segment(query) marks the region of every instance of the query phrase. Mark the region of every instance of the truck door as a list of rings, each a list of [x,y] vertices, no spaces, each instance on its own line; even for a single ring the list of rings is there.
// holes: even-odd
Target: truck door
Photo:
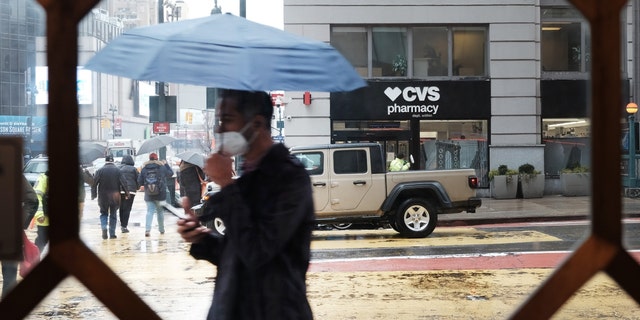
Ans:
[[[343,150],[337,149],[331,149],[331,155],[333,163],[333,172],[331,172],[329,191],[329,199],[332,211],[343,211],[356,209],[371,187],[372,186],[371,173],[369,166],[370,161],[367,157],[367,151],[363,149],[362,150],[354,149]]]
[[[312,185],[314,205],[316,211],[324,211],[329,201],[329,175],[326,169],[327,169],[325,155],[322,151],[305,151],[303,152],[297,152],[293,154],[302,162],[310,176]]]

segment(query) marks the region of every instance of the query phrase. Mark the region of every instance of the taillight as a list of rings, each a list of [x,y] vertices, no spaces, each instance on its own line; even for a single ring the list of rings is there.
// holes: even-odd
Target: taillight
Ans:
[[[475,176],[468,176],[468,184],[470,188],[475,189],[478,187],[478,178]]]

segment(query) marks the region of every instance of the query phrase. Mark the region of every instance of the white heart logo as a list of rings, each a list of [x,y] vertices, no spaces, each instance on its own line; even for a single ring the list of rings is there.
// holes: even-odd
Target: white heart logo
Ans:
[[[395,101],[398,96],[402,93],[402,91],[401,89],[397,87],[393,88],[387,87],[384,92],[386,95],[391,101]]]

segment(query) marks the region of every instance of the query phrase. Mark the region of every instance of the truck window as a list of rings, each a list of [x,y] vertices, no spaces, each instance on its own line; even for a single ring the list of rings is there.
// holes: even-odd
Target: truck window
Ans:
[[[367,164],[366,150],[339,150],[333,153],[334,172],[337,174],[342,174],[365,173],[368,171]]]
[[[309,152],[307,153],[296,153],[295,155],[300,161],[303,165],[307,171],[309,175],[320,175],[324,173],[324,169],[323,152]]]

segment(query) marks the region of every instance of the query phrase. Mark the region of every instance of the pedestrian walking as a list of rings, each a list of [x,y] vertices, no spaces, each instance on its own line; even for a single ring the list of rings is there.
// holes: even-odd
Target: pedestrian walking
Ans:
[[[162,204],[166,199],[168,193],[166,179],[173,176],[173,171],[166,161],[159,161],[156,153],[149,154],[149,161],[145,162],[138,178],[138,184],[144,187],[144,197],[147,207],[147,212],[145,224],[145,236],[149,238],[152,225],[154,212],[157,216],[158,227],[160,234],[164,234],[165,230],[164,221],[164,210]]]
[[[40,174],[34,185],[33,189],[35,190],[39,204],[38,209],[34,217],[37,230],[37,235],[34,243],[42,254],[48,241],[48,231],[49,227],[48,208],[48,170],[44,173]]]
[[[23,174],[22,179],[23,190],[22,191],[22,207],[24,218],[33,217],[38,209],[38,199],[33,187]],[[5,297],[17,282],[18,267],[19,261],[3,260],[1,262],[0,260],[2,276],[2,291],[1,296]],[[28,228],[29,221],[24,228]]]
[[[194,215],[188,214],[186,219],[178,220],[178,231],[184,240],[192,243],[190,253],[194,258],[206,260],[217,266],[214,295],[207,319],[312,319],[312,313],[306,295],[306,273],[309,265],[311,232],[314,226],[314,211],[310,179],[303,165],[281,144],[274,144],[271,135],[272,104],[268,93],[231,90],[223,90],[217,109],[219,126],[216,130],[220,151],[213,154],[206,160],[205,171],[209,179],[220,186],[221,190],[208,200],[204,216],[211,218],[218,217],[223,220],[226,228],[224,236],[214,236],[209,229],[201,226]],[[231,156],[244,155],[242,175],[233,179]]]
[[[179,184],[182,195],[187,198],[189,205],[192,206],[200,203],[202,196],[202,183],[206,180],[204,172],[199,166],[183,160],[180,164],[179,169]],[[187,211],[189,208],[185,208]]]
[[[128,224],[132,207],[136,192],[139,188],[138,179],[139,173],[135,166],[134,158],[130,155],[124,155],[121,162],[120,170],[125,181],[126,187],[129,192],[129,196],[127,197],[125,192],[121,190],[120,194],[121,198],[119,215],[122,233],[129,233]]]
[[[397,157],[390,163],[389,167],[389,171],[405,171],[409,169],[410,165],[410,163],[404,159],[405,157],[404,153],[400,152],[402,153],[398,153]]]
[[[102,231],[102,238],[107,240],[107,232],[110,239],[117,238],[115,231],[118,217],[117,214],[120,204],[120,191],[123,190],[128,198],[129,192],[121,172],[119,168],[115,166],[112,154],[105,157],[105,165],[96,172],[94,178],[94,183],[91,189],[92,200],[98,198],[98,204],[100,208],[100,216]]]

